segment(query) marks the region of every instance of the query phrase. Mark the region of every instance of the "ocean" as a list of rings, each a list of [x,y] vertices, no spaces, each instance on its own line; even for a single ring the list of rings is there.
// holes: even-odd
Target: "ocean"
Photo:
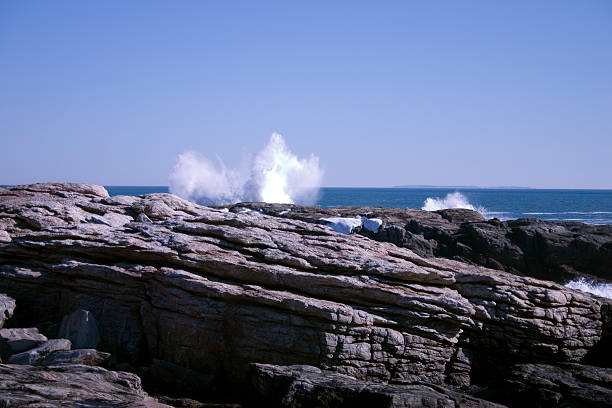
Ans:
[[[431,210],[446,208],[470,208],[478,211],[488,218],[498,218],[502,220],[521,218],[535,218],[551,221],[575,221],[593,224],[612,224],[612,190],[563,190],[539,189],[445,188],[321,188],[316,205],[323,207],[352,206],[379,206],[395,208],[423,208]],[[167,186],[105,186],[111,195],[137,195],[170,191]]]

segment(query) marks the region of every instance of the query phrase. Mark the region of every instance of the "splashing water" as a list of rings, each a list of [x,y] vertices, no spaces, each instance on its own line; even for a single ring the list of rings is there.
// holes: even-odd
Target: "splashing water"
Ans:
[[[178,160],[170,176],[170,192],[194,202],[207,205],[217,205],[248,201],[262,201],[272,203],[297,203],[307,205],[313,204],[317,200],[323,174],[317,157],[311,154],[307,159],[300,159],[289,150],[280,134],[274,133],[265,147],[256,155],[247,172],[227,168],[218,157],[219,166],[194,152],[189,151],[179,155]]]
[[[477,211],[486,216],[486,208],[472,205],[467,198],[459,192],[448,193],[444,198],[432,198],[430,197],[426,199],[421,209],[429,211],[434,211],[453,208],[462,208]]]
[[[599,283],[595,282],[590,282],[583,278],[576,279],[578,280],[571,281],[564,285],[568,288],[590,293],[595,295],[612,299],[612,284]]]

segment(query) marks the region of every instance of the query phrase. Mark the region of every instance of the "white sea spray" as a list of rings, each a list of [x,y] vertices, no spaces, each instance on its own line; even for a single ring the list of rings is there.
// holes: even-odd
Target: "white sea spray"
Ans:
[[[585,278],[579,278],[565,284],[566,287],[577,290],[590,293],[595,295],[612,299],[612,284],[600,283],[586,280]]]
[[[434,211],[446,209],[452,209],[459,208],[472,210],[480,213],[487,218],[488,218],[487,210],[481,206],[476,206],[470,203],[466,196],[459,192],[452,193],[448,193],[444,198],[436,197],[429,197],[425,200],[421,210]]]
[[[289,150],[281,135],[274,133],[267,144],[254,158],[246,171],[226,168],[222,160],[218,158],[218,165],[195,152],[189,151],[180,154],[170,177],[170,192],[194,202],[210,205],[217,205],[248,201],[260,201],[272,203],[294,203],[311,205],[316,202],[323,175],[318,158],[312,154],[306,158],[299,158]]]

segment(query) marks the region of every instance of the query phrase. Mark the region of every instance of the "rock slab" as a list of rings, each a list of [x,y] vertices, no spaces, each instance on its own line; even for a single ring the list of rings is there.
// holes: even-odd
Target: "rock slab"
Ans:
[[[20,353],[39,346],[48,340],[45,336],[40,333],[37,328],[16,328],[8,329],[0,329],[0,355],[3,360],[5,360],[14,354]]]
[[[0,364],[0,405],[7,408],[28,406],[35,407],[68,407],[72,408],[91,407],[114,407],[118,406],[133,408],[169,408],[169,406],[160,403],[149,397],[142,389],[140,380],[136,375],[124,372],[118,372],[108,371],[102,368],[79,365],[40,367]]]
[[[49,340],[37,347],[11,356],[8,361],[10,364],[31,365],[38,365],[48,356],[57,351],[68,351],[71,347],[70,341],[66,339],[53,339]]]
[[[294,407],[349,408],[357,407],[410,408],[432,407],[449,408],[500,408],[504,406],[477,398],[467,396],[439,386],[422,384],[412,385],[369,384],[347,376],[309,366],[298,365],[290,366],[282,366],[254,364],[251,369],[251,385],[253,389],[252,395],[256,397],[255,403],[261,406]]]

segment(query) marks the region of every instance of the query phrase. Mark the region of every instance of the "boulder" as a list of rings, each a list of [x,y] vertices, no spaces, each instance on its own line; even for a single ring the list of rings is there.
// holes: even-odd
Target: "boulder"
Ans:
[[[70,350],[71,344],[69,340],[65,339],[52,339],[35,348],[13,355],[9,358],[8,363],[12,364],[31,365],[39,365],[46,357],[55,352],[58,351]]]
[[[97,323],[95,318],[89,311],[80,309],[68,314],[62,319],[58,334],[59,338],[65,338],[70,340],[74,349],[94,349],[99,346],[100,338]]]
[[[39,333],[37,328],[16,328],[8,329],[0,329],[0,355],[3,361],[10,357],[10,356],[36,347],[44,343],[48,340],[45,336]]]

